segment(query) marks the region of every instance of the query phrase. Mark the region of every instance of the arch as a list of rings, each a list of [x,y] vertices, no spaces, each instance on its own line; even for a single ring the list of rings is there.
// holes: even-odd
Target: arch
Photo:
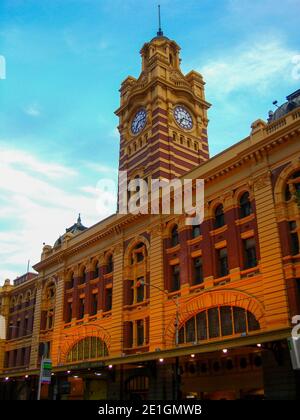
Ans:
[[[209,218],[213,218],[214,220],[216,208],[221,205],[223,206],[223,210],[224,208],[224,203],[223,199],[219,197],[219,198],[216,199],[212,201],[209,205],[208,212]]]
[[[147,254],[149,254],[150,244],[150,243],[146,237],[139,235],[137,236],[131,240],[126,249],[124,255],[124,261],[125,261],[129,264],[130,262],[131,254],[134,249],[139,243],[143,243],[144,244],[146,248]]]
[[[264,327],[264,307],[255,297],[237,290],[229,289],[225,290],[204,292],[186,301],[185,304],[179,306],[179,327],[191,318],[204,310],[220,306],[237,306],[246,310],[252,313],[260,324],[262,330]],[[167,345],[171,346],[174,340],[175,332],[175,314],[174,316],[167,325],[165,332],[166,341]]]
[[[101,338],[93,336],[87,336],[81,339],[72,345],[67,354],[66,359],[66,363],[82,362],[88,360],[98,359],[104,357],[108,356],[108,352],[106,344]]]
[[[17,300],[16,296],[13,296],[11,300],[10,307],[15,307],[17,304]]]
[[[27,290],[25,296],[25,301],[26,303],[30,302],[30,301],[32,298],[32,294],[31,290]]]
[[[299,171],[300,171],[300,164],[299,160],[296,160],[282,170],[277,180],[274,188],[274,192],[275,204],[279,204],[283,202],[285,202],[285,187],[287,182],[294,172]]]
[[[224,206],[223,204],[219,204],[219,205],[215,207],[214,214],[214,228],[217,229],[222,227],[226,224],[225,219],[225,213]]]
[[[171,221],[169,221],[164,229],[164,238],[170,238],[172,230],[176,225],[179,229],[179,220],[180,219],[176,218]]]
[[[68,331],[65,335],[61,337],[60,357],[59,364],[67,364],[67,357],[72,348],[79,342],[83,340],[88,337],[95,337],[100,339],[105,345],[107,349],[107,355],[109,354],[111,343],[111,339],[110,335],[107,330],[100,326],[96,324],[85,324],[87,325],[82,325],[77,328]]]
[[[18,295],[17,302],[18,305],[21,305],[23,302],[23,298],[24,300],[23,294],[19,294],[21,295]]]

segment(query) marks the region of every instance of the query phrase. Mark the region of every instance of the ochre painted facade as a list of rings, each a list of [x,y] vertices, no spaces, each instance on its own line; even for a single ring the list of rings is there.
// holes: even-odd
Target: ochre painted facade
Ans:
[[[114,215],[85,230],[80,221],[53,246],[44,246],[41,261],[34,266],[39,275],[31,275],[12,285],[7,281],[0,291],[1,312],[7,320],[7,340],[0,342],[0,371],[5,387],[15,378],[37,377],[43,343],[48,343],[43,349],[52,360],[55,377],[66,376],[62,381],[71,383],[79,398],[92,398],[93,392],[112,398],[127,398],[131,389],[143,397],[161,398],[170,396],[175,385],[166,381],[165,389],[161,389],[160,378],[174,377],[174,360],[179,363],[182,377],[174,379],[184,396],[196,390],[199,396],[215,399],[241,397],[236,389],[255,389],[271,396],[276,394],[271,385],[277,381],[270,376],[279,353],[285,355],[285,371],[276,365],[284,376],[288,370],[291,380],[282,395],[296,395],[298,379],[293,377],[287,353],[286,339],[291,335],[291,317],[300,313],[300,263],[299,245],[300,223],[300,199],[297,193],[300,188],[300,114],[299,107],[269,124],[261,120],[254,122],[248,137],[213,158],[209,158],[207,134],[209,105],[205,99],[203,77],[194,71],[184,76],[180,69],[179,46],[161,35],[142,47],[142,72],[139,78],[128,77],[121,85],[121,106],[116,112],[120,120],[120,170],[127,170],[129,179],[140,177],[146,179],[179,177],[205,180],[205,218],[198,230],[186,225],[184,216],[167,215]],[[243,356],[253,370],[244,377],[241,371],[231,380],[233,390],[227,391],[211,380],[196,379],[191,367],[197,359],[199,370],[203,361],[213,370],[219,362],[224,370]],[[174,120],[174,108],[179,105],[189,110],[193,121],[193,129],[186,131]],[[136,135],[132,134],[131,123],[138,109],[146,109],[147,119],[142,131]],[[68,376],[77,369],[86,376],[85,386],[75,384],[82,379]],[[97,387],[90,376],[91,372],[103,377]],[[156,371],[154,379],[149,371]],[[122,390],[123,381],[127,388]]]

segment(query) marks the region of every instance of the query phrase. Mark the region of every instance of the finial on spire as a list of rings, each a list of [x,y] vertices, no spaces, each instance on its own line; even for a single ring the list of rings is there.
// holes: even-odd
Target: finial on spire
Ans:
[[[161,7],[162,6],[158,5],[158,9],[159,25],[159,29],[157,33],[157,36],[163,36],[163,32],[161,26]]]
[[[77,220],[77,224],[81,224],[81,215],[80,212]]]

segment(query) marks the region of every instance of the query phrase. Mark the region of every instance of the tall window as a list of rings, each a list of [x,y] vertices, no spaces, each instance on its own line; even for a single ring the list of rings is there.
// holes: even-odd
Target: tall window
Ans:
[[[144,301],[145,297],[145,290],[144,279],[145,278],[141,277],[137,279],[136,288],[136,303],[139,303]]]
[[[216,208],[215,213],[215,226],[214,226],[216,229],[221,227],[225,225],[225,220],[223,204],[222,206],[221,204]]]
[[[112,307],[112,288],[106,288],[105,291],[105,305],[104,312],[111,311]]]
[[[143,346],[144,344],[144,320],[139,320],[136,322],[136,326],[137,342],[137,346]]]
[[[243,241],[244,246],[245,264],[245,268],[248,269],[252,268],[257,266],[257,260],[256,247],[256,243],[254,238],[250,238]]]
[[[92,294],[91,305],[91,315],[96,315],[98,310],[98,293],[94,293]]]
[[[179,244],[179,240],[178,227],[176,224],[172,229],[171,234],[171,246],[174,247],[178,245]]]
[[[75,283],[75,279],[74,272],[71,272],[69,276],[69,279],[68,288],[71,289],[74,287]]]
[[[176,265],[172,266],[172,276],[171,291],[175,291],[180,290],[180,267],[179,265]]]
[[[79,300],[78,315],[79,319],[85,318],[84,317],[85,304],[85,300],[84,298],[80,298]]]
[[[72,302],[68,302],[67,305],[67,313],[66,322],[69,323],[72,321]]]
[[[223,248],[219,250],[218,251],[218,266],[219,264],[218,271],[219,277],[223,277],[228,275],[229,274],[228,261],[228,255],[227,248]]]
[[[193,283],[194,285],[203,283],[203,265],[202,258],[200,257],[196,258],[194,258],[193,261],[194,274]]]
[[[94,272],[94,279],[95,279],[99,278],[100,274],[100,264],[98,261],[95,265]]]
[[[81,272],[81,274],[79,280],[79,284],[84,284],[87,280],[88,275],[86,267],[84,267]]]
[[[292,256],[299,254],[299,239],[297,229],[297,223],[294,221],[290,221],[292,222],[289,222],[290,235],[291,253]]]
[[[240,200],[240,217],[243,218],[244,218],[252,214],[252,207],[251,205],[249,192],[245,192],[241,197]]]
[[[114,255],[110,254],[107,260],[106,271],[107,274],[109,274],[113,272],[114,268],[113,260],[113,256]]]

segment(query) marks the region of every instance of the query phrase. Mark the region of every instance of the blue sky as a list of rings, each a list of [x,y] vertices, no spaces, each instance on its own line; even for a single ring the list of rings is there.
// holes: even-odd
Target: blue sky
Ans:
[[[111,204],[104,207],[103,195],[97,200],[102,186],[96,183],[103,178],[116,179],[119,147],[114,112],[118,107],[120,82],[128,75],[138,76],[140,71],[140,48],[155,35],[157,28],[157,0],[0,0],[0,54],[6,58],[6,80],[0,80],[0,284],[6,277],[13,278],[26,270],[28,258],[33,263],[38,261],[43,242],[52,244],[59,235],[76,220],[78,211],[82,213],[82,220],[88,227],[115,210],[114,191],[107,192],[106,197]],[[247,136],[252,122],[259,118],[266,119],[273,100],[284,101],[287,95],[300,87],[300,39],[299,26],[300,0],[220,0],[161,0],[164,33],[181,45],[182,69],[185,74],[192,69],[200,71],[207,82],[206,91],[207,99],[213,106],[210,112],[209,140],[212,156]]]

